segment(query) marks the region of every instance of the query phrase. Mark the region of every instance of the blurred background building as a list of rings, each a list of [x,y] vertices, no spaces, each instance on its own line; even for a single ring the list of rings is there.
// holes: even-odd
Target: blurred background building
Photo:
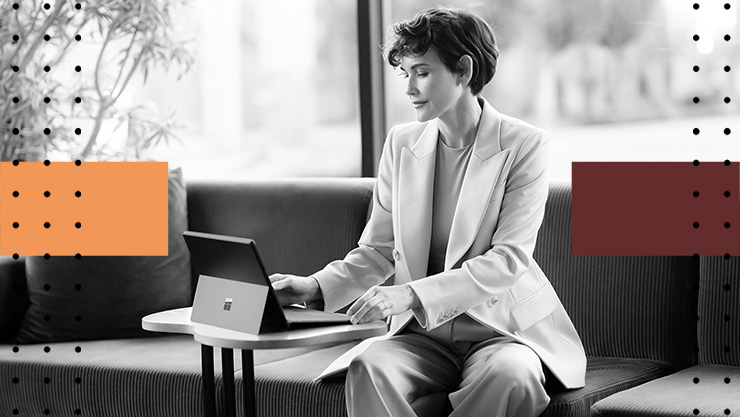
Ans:
[[[482,15],[495,29],[501,54],[496,77],[482,94],[500,111],[547,129],[552,136],[550,180],[569,181],[571,161],[672,161],[740,159],[740,35],[736,26],[740,13],[737,0],[703,1],[697,10],[691,0],[453,0],[442,5],[465,7]],[[187,179],[361,175],[361,146],[358,43],[358,2],[345,0],[223,0],[217,3],[198,0],[182,13],[182,24],[198,38],[197,68],[177,82],[167,73],[150,74],[147,86],[132,90],[129,101],[152,100],[165,111],[172,108],[192,126],[182,133],[183,145],[159,149],[151,156],[183,168]],[[404,80],[385,64],[385,128],[416,119],[405,93]],[[383,0],[382,24],[389,35],[391,23],[412,18],[417,11],[439,4],[425,0]],[[702,127],[699,135],[692,134],[693,127]]]

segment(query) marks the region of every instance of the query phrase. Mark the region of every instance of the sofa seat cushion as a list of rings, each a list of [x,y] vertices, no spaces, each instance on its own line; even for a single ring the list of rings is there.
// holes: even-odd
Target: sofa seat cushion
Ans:
[[[83,415],[100,417],[127,416],[200,416],[202,412],[202,389],[200,345],[187,335],[167,336],[146,338],[90,341],[78,343],[35,344],[18,346],[18,352],[14,352],[12,345],[0,345],[0,396],[0,415],[13,415],[12,411],[18,409],[21,415],[44,415],[44,410],[49,409],[52,415],[74,415],[75,410],[80,409]],[[255,364],[263,365],[289,357],[303,354],[317,347],[255,351]],[[219,349],[214,349],[217,390],[221,392],[221,365]],[[240,355],[235,354],[235,369],[241,369]],[[50,353],[43,351],[46,346],[50,347]],[[78,346],[82,349],[79,353],[74,350]]]
[[[257,415],[263,417],[301,417],[310,416],[333,417],[346,417],[343,376],[319,381],[313,381],[332,361],[358,343],[350,342],[326,348],[312,351],[302,355],[284,359],[280,361],[263,364],[255,367]],[[242,402],[242,378],[240,372],[236,378],[238,404]]]
[[[318,382],[312,381],[328,364],[356,343],[352,342],[310,352],[303,355],[261,365],[256,367],[257,393],[257,414],[261,416],[280,416],[291,417],[319,415],[324,416],[346,416],[344,394],[344,378],[333,378]],[[541,416],[589,416],[591,405],[603,398],[615,393],[663,376],[673,371],[673,367],[665,363],[651,360],[615,358],[589,357],[588,362],[585,387],[577,390],[565,390],[557,383],[548,383],[548,392],[551,397],[551,403]],[[241,374],[237,373],[237,396],[241,402]],[[435,400],[430,403],[441,404]]]
[[[592,408],[594,415],[606,417],[617,416],[623,417],[632,416],[712,416],[739,415],[740,409],[740,367],[713,365],[701,365],[685,369],[679,372],[613,395],[594,404]]]
[[[671,365],[658,361],[643,359],[635,359],[604,357],[588,357],[586,376],[586,384],[584,388],[573,390],[565,390],[557,383],[548,382],[547,389],[551,399],[549,406],[541,416],[553,417],[558,416],[581,417],[590,416],[590,408],[596,402],[608,396],[669,374],[675,370]]]

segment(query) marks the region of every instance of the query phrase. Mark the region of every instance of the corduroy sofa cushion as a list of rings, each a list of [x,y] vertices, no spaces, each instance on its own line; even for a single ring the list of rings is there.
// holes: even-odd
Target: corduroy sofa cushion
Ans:
[[[736,367],[711,365],[701,365],[686,369],[676,373],[610,396],[592,405],[593,416],[606,417],[684,416],[713,416],[738,415],[740,411],[740,368]]]
[[[551,185],[543,225],[539,233],[534,257],[552,283],[579,333],[588,356],[642,358],[666,362],[682,369],[697,363],[695,350],[696,330],[695,317],[699,271],[699,260],[692,257],[641,257],[571,256],[571,188],[569,183]]]
[[[609,358],[603,357],[589,357],[587,365],[586,384],[584,388],[573,390],[565,390],[559,387],[559,384],[548,384],[548,394],[551,398],[550,404],[541,417],[557,417],[561,416],[578,417],[590,417],[590,408],[596,402],[610,395],[672,373],[675,368],[663,362],[643,359]]]
[[[259,181],[232,183],[188,182],[188,213],[190,230],[251,238],[256,241],[268,274],[278,272],[309,276],[333,260],[342,259],[351,249],[355,248],[366,223],[369,208],[371,203],[374,179],[349,179],[302,179]]]
[[[701,364],[710,364],[740,366],[740,257],[732,257],[728,259],[716,256],[714,257],[701,257],[701,268],[699,298],[698,327],[699,360]]]
[[[0,346],[0,416],[11,416],[16,409],[22,416],[44,416],[44,410],[49,409],[52,415],[74,415],[78,408],[83,416],[129,417],[134,416],[162,417],[177,416],[202,416],[202,386],[200,344],[187,335],[167,335],[162,337],[59,343],[50,344],[51,351],[47,353],[43,350],[47,345],[22,345],[16,353],[9,344]],[[254,351],[254,359],[257,366],[279,361],[287,357],[298,356],[323,346]],[[219,349],[214,350],[217,390],[222,393],[221,365]],[[240,355],[236,354],[235,369],[241,370]],[[219,406],[222,399],[218,396]],[[79,346],[80,352],[74,350]]]
[[[302,355],[260,365],[256,367],[257,415],[269,417],[294,417],[314,415],[342,417],[346,416],[344,393],[344,377],[337,377],[317,382],[313,381],[329,363],[357,343],[351,342],[309,352]],[[663,376],[671,372],[673,368],[669,365],[656,361],[640,359],[606,358],[589,358],[586,380],[586,387],[578,390],[565,390],[557,383],[547,386],[551,401],[547,409],[541,416],[546,417],[562,416],[585,417],[590,415],[590,407],[597,401],[614,393]],[[242,404],[241,373],[236,372],[236,379],[238,404]],[[433,400],[441,406],[445,398]],[[442,411],[441,407],[436,411]]]
[[[314,382],[313,378],[317,377],[326,366],[357,343],[351,342],[311,352],[277,362],[260,365],[255,367],[257,415],[261,417],[298,417],[311,416],[334,417],[346,417],[344,393],[344,378],[336,378]],[[240,371],[236,376],[237,396],[238,405],[243,403],[242,379]]]

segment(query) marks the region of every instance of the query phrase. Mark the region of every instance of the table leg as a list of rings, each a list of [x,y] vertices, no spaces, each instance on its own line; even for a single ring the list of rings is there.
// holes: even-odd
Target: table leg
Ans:
[[[215,417],[216,412],[215,387],[214,367],[213,346],[201,345],[202,370],[203,384],[203,410],[205,417]]]
[[[222,373],[223,377],[225,409],[226,417],[236,417],[236,402],[235,393],[234,372],[233,349],[221,348],[222,360]]]
[[[242,360],[242,365],[244,408],[244,413],[245,417],[256,417],[256,402],[255,387],[253,350],[241,350]]]

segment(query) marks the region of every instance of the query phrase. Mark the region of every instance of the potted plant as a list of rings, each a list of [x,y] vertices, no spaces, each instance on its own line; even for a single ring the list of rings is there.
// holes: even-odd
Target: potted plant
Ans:
[[[186,0],[50,0],[46,2],[37,0],[9,1],[0,6],[0,161],[44,159],[51,150],[61,151],[71,159],[122,160],[139,160],[146,149],[177,138],[174,133],[181,125],[172,114],[163,119],[158,116],[156,106],[140,104],[125,106],[119,100],[136,73],[143,73],[145,84],[150,70],[156,67],[179,70],[178,79],[191,68],[195,60],[191,40],[179,33],[172,16],[188,4]],[[126,126],[126,143],[117,146],[101,143],[101,130],[106,123],[115,125],[115,130]],[[72,61],[73,51],[85,49],[95,57],[94,62],[84,67]]]

